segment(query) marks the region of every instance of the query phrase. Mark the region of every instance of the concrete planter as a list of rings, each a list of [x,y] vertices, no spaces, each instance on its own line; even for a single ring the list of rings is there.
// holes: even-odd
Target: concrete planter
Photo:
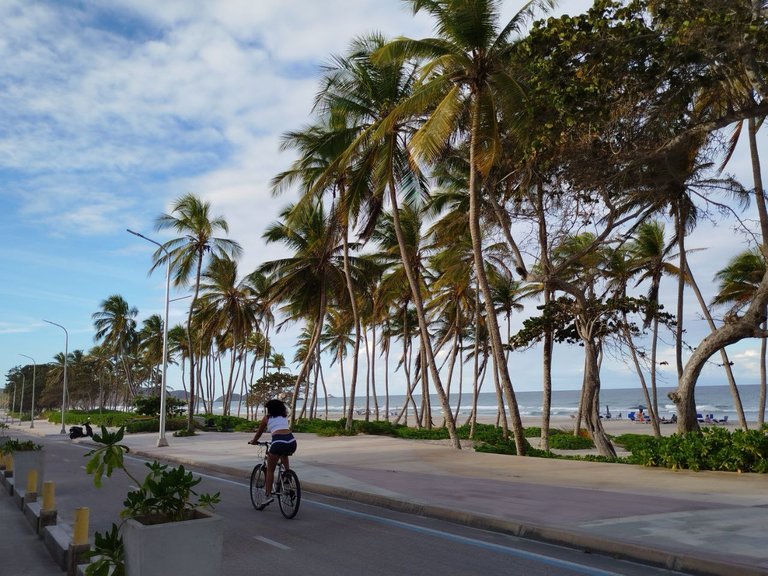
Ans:
[[[15,451],[12,453],[13,463],[13,473],[14,483],[16,490],[25,491],[28,471],[35,469],[37,470],[37,488],[36,493],[41,495],[44,472],[44,450],[30,450],[28,451]]]
[[[220,576],[222,568],[223,546],[223,520],[218,515],[200,511],[195,511],[195,518],[186,521],[149,525],[143,524],[134,519],[127,520],[122,528],[125,556],[126,576],[167,576],[171,574],[182,574],[186,576]]]

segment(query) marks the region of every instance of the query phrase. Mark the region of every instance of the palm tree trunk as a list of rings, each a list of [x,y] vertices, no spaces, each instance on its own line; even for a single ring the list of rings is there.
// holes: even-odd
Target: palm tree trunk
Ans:
[[[552,393],[552,370],[553,348],[553,339],[552,328],[546,327],[544,335],[542,355],[543,373],[542,423],[541,426],[541,435],[540,450],[549,451],[549,432],[551,415]],[[545,306],[550,302],[552,294],[550,290],[545,287],[544,292]]]
[[[766,353],[768,346],[768,339],[765,335],[761,339],[760,368],[760,388],[757,415],[757,428],[758,430],[762,429],[765,422],[766,398]],[[768,328],[768,323],[764,322],[762,326],[763,332]]]
[[[526,443],[518,406],[506,363],[504,361],[504,353],[497,319],[495,313],[492,296],[485,270],[482,247],[482,236],[480,226],[480,195],[477,184],[476,157],[476,151],[479,129],[479,99],[475,98],[473,102],[472,119],[472,126],[470,138],[470,164],[469,195],[470,199],[469,224],[476,274],[485,302],[487,328],[491,338],[493,357],[501,380],[501,384],[509,407],[516,449],[516,453],[521,456],[525,455]]]
[[[294,391],[291,403],[291,423],[295,422],[296,414],[296,406],[299,395],[301,391],[301,383],[306,378],[308,379],[308,369],[321,333],[326,311],[326,294],[325,287],[323,284],[320,288],[321,292],[320,297],[320,303],[317,316],[315,320],[315,324],[311,338],[307,348],[307,354],[301,365],[294,387]]]
[[[194,353],[194,347],[192,335],[192,321],[194,309],[198,299],[203,258],[203,252],[198,252],[196,271],[195,286],[191,303],[189,308],[186,327],[189,349],[189,357],[190,373],[188,402],[187,429],[188,433],[194,433],[194,422],[193,418],[194,414],[196,387],[195,373],[196,365]]]
[[[350,377],[350,398],[345,429],[348,431],[352,430],[357,379],[358,377],[358,368],[361,333],[360,321],[350,268],[349,262],[348,225],[346,221],[342,223],[343,229],[343,267],[346,285],[352,313],[354,326],[355,336],[352,367],[352,373]],[[344,199],[344,192],[342,189],[340,201],[343,205],[343,209],[346,210]]]
[[[406,244],[402,229],[399,212],[397,194],[394,186],[389,184],[389,193],[394,227],[400,250],[403,267],[408,280],[417,316],[422,346],[426,353],[428,366],[431,372],[433,381],[442,409],[452,446],[456,449],[461,449],[461,444],[456,432],[456,428],[451,408],[441,382],[432,350],[420,288],[415,271],[406,250]]]

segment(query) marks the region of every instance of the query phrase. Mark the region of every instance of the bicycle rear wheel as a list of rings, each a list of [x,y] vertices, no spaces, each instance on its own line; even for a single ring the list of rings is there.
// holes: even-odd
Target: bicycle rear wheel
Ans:
[[[251,475],[250,484],[250,495],[253,506],[257,509],[266,501],[266,495],[265,491],[266,481],[266,470],[264,464],[259,464],[254,467]]]
[[[301,489],[299,479],[293,470],[286,470],[282,472],[281,479],[280,493],[278,496],[278,501],[281,512],[285,518],[290,519],[294,518],[298,512],[301,498]]]

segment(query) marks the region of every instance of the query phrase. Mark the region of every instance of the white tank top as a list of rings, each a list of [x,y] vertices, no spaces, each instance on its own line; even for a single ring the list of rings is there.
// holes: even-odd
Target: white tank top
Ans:
[[[290,428],[289,422],[287,418],[282,416],[277,416],[275,417],[269,417],[267,423],[267,431],[271,434],[277,430],[289,430]]]

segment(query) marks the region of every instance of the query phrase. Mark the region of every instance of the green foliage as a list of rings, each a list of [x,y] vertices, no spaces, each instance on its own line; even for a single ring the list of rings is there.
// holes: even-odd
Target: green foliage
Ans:
[[[246,402],[251,406],[258,406],[263,404],[270,399],[283,397],[290,398],[292,397],[296,381],[296,376],[283,372],[272,372],[260,378],[251,385],[251,390]]]
[[[130,420],[136,417],[135,413],[131,412],[108,410],[79,410],[73,410],[66,412],[66,424],[75,424],[79,425],[88,420],[95,426],[102,426],[115,427],[124,426]],[[61,411],[49,411],[43,413],[42,417],[52,423],[61,423]]]
[[[206,423],[206,428],[213,428],[219,431],[226,432],[252,432],[256,430],[257,425],[254,421],[235,416],[227,415],[223,415],[205,414],[203,417]]]
[[[139,396],[134,399],[135,412],[140,415],[151,416],[159,416],[160,412],[161,396]],[[166,396],[166,415],[171,416],[178,416],[186,412],[187,402],[171,396]]]
[[[21,441],[17,439],[7,439],[0,447],[0,451],[4,454],[9,454],[14,452],[29,451],[42,450],[42,445],[37,444],[30,440],[25,441]]]
[[[569,434],[559,433],[550,436],[549,443],[551,449],[568,450],[578,450],[594,448],[594,443],[591,439],[580,436],[576,436]]]
[[[713,470],[764,473],[768,472],[768,437],[763,432],[754,430],[745,431],[739,430],[730,431],[724,428],[708,427],[699,432],[693,432],[681,435],[677,434],[668,437],[656,438],[650,437],[648,441],[637,443],[634,447],[630,461],[639,464],[677,469],[704,470]]]
[[[345,431],[346,419],[343,418],[338,420],[308,419],[300,419],[293,423],[293,431],[297,432],[314,433],[320,436],[354,435],[356,431],[349,432]]]
[[[121,517],[139,519],[145,523],[159,523],[180,521],[189,519],[194,510],[202,506],[211,507],[220,502],[219,493],[197,495],[193,488],[203,480],[185,469],[182,465],[171,469],[167,465],[153,462],[145,464],[150,470],[139,489],[128,493],[124,502],[125,509],[121,513]],[[197,501],[193,500],[193,496],[198,496]]]
[[[128,433],[159,432],[159,418],[150,417],[134,418],[126,421],[123,425]],[[172,418],[168,417],[165,422],[167,431],[181,430],[187,427],[186,418]]]
[[[110,531],[103,534],[96,532],[94,536],[94,548],[85,553],[88,558],[95,558],[85,569],[85,576],[125,576],[124,553],[124,546],[122,537],[119,533],[119,529],[117,525],[113,523]]]
[[[185,429],[176,430],[173,434],[174,437],[184,437],[195,436],[198,434],[194,431],[189,431],[189,430],[185,428]]]
[[[399,430],[402,426],[396,426],[388,421],[378,421],[374,420],[372,421],[355,421],[354,427],[359,433],[371,435],[399,436]]]
[[[646,434],[623,434],[613,438],[614,443],[623,447],[630,452],[636,452],[643,448],[649,444],[653,444],[655,440],[653,436]]]
[[[132,480],[136,481],[127,471],[124,465],[123,454],[130,451],[129,447],[119,443],[124,437],[124,429],[122,427],[115,432],[110,432],[106,427],[101,426],[101,434],[94,432],[93,440],[97,443],[104,445],[85,454],[85,456],[91,458],[86,465],[86,473],[94,475],[94,484],[99,488],[102,484],[102,479],[104,475],[110,478],[115,468],[124,470]]]
[[[129,447],[120,443],[124,436],[124,431],[122,427],[113,433],[102,426],[101,434],[95,433],[93,439],[102,446],[89,452],[85,456],[90,458],[86,466],[86,473],[93,474],[95,486],[101,486],[103,476],[110,477],[114,469],[122,469],[133,482],[140,486],[138,490],[129,492],[124,503],[125,508],[121,513],[121,517],[140,518],[145,522],[172,522],[187,519],[193,510],[203,506],[211,507],[220,501],[219,493],[198,495],[193,489],[201,480],[185,470],[183,466],[172,468],[156,462],[146,464],[150,471],[142,482],[137,481],[124,466],[124,454],[129,452]],[[192,496],[198,496],[195,502]]]

